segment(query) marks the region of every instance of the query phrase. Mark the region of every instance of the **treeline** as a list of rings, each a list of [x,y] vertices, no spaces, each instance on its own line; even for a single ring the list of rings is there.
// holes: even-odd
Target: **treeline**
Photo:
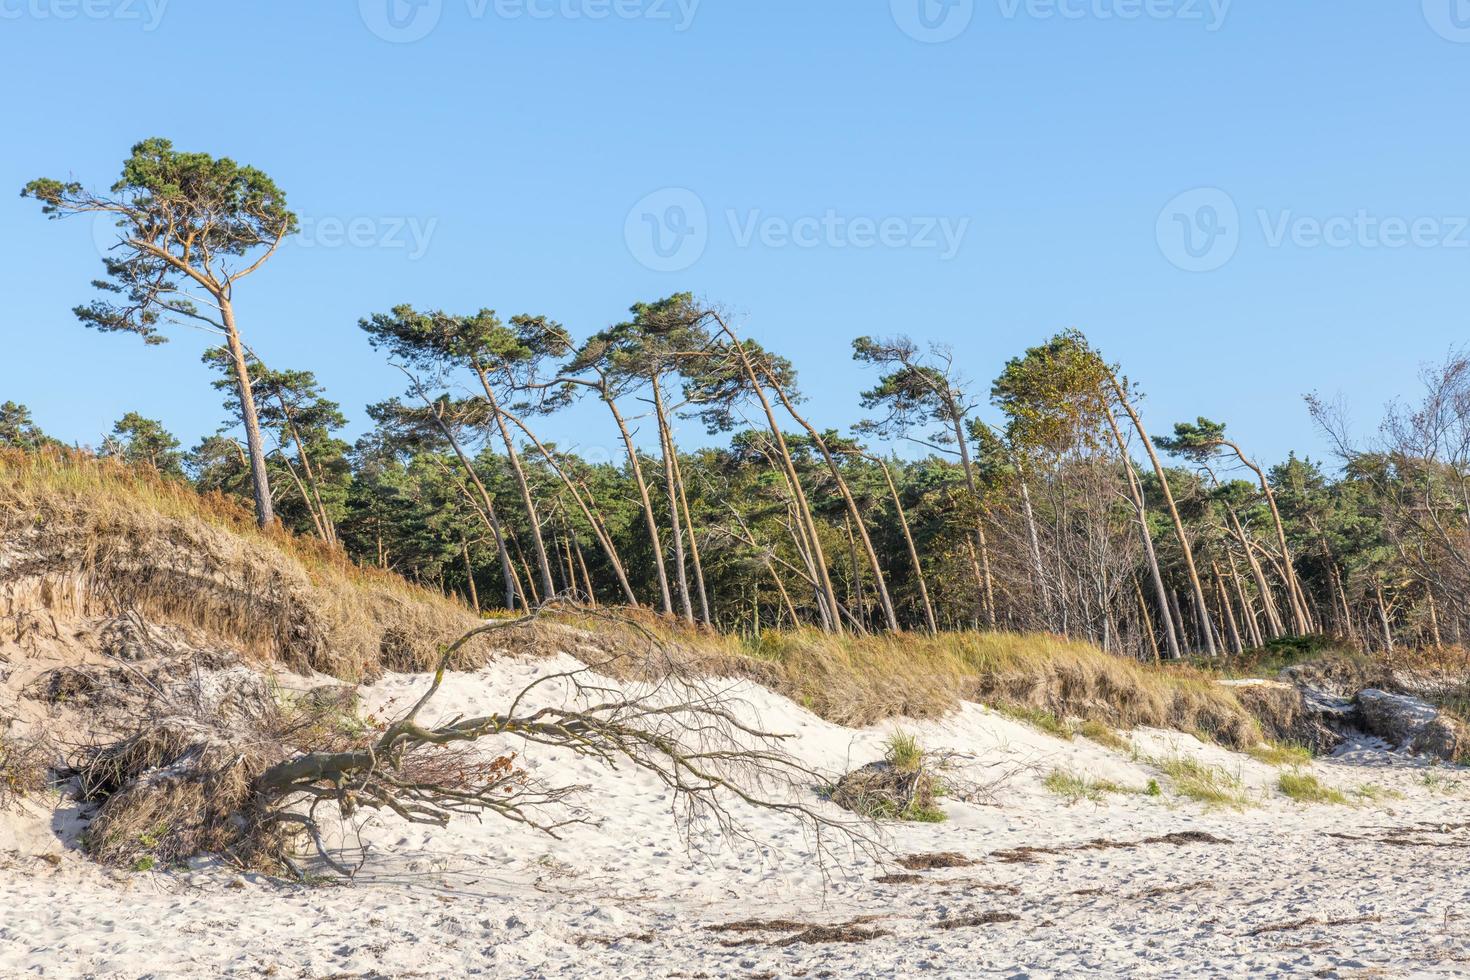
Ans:
[[[234,291],[296,227],[283,195],[260,171],[151,140],[140,143],[106,196],[61,181],[37,180],[25,188],[52,217],[107,212],[120,228],[99,299],[76,312],[89,325],[161,341],[160,326],[179,321],[217,331],[222,343],[204,355],[225,398],[226,425],[186,453],[158,421],[127,414],[97,451],[253,502],[258,521],[317,536],[355,558],[458,595],[477,608],[528,608],[557,595],[649,608],[715,629],[750,632],[804,624],[835,632],[977,629],[1041,630],[1089,640],[1109,650],[1149,659],[1235,653],[1282,637],[1329,633],[1368,647],[1462,642],[1470,559],[1470,366],[1457,355],[1427,375],[1423,405],[1392,410],[1373,447],[1354,446],[1333,407],[1311,399],[1317,421],[1338,440],[1342,466],[1334,475],[1296,456],[1268,469],[1207,418],[1152,436],[1143,423],[1139,390],[1077,331],[1063,332],[1005,364],[988,388],[967,382],[947,349],[904,338],[857,338],[852,352],[874,375],[848,432],[821,429],[808,419],[795,366],[739,331],[721,311],[684,294],[634,306],[626,320],[582,339],[548,318],[396,308],[362,318],[364,337],[404,373],[403,392],[366,408],[374,428],[352,445],[339,436],[347,420],[310,371],[265,364],[246,344],[233,312]],[[597,402],[615,458],[590,460],[543,437],[547,420],[576,402]],[[48,441],[21,405],[0,405],[0,444],[34,450]],[[680,435],[697,425],[721,445],[681,449]],[[899,458],[897,444],[924,447],[923,459]],[[986,402],[999,412],[992,426],[977,412]]]

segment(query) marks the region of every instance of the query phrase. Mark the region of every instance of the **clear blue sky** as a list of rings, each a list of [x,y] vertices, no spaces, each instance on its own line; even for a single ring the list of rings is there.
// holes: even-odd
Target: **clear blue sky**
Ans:
[[[402,388],[356,327],[358,317],[397,304],[549,314],[581,336],[617,319],[630,303],[687,289],[745,314],[748,332],[795,360],[818,422],[845,425],[869,376],[849,359],[852,336],[900,332],[952,344],[967,374],[986,387],[1006,359],[1062,327],[1078,326],[1144,386],[1152,428],[1201,414],[1221,418],[1263,458],[1324,450],[1301,405],[1303,391],[1345,392],[1367,422],[1391,396],[1411,389],[1418,364],[1469,338],[1470,17],[1456,19],[1455,0],[1234,0],[924,0],[736,0],[580,0],[381,0],[228,4],[189,0],[0,0],[0,70],[8,84],[0,172],[0,286],[5,297],[0,398],[25,402],[52,434],[91,444],[126,410],[159,417],[189,444],[217,426],[222,411],[198,356],[209,338],[183,330],[164,348],[85,330],[70,314],[101,267],[87,224],[48,222],[16,192],[32,176],[69,176],[105,188],[134,141],[152,135],[263,167],[287,192],[309,233],[240,289],[241,328],[269,364],[314,369],[361,430],[364,405]],[[598,416],[580,414],[548,425],[548,435],[587,448],[610,443]],[[356,243],[337,233],[357,218]]]

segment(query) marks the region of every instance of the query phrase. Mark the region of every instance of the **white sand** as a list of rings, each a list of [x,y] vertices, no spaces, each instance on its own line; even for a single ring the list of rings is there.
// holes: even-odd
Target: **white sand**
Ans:
[[[1348,806],[1295,804],[1274,791],[1278,770],[1177,733],[1134,732],[1139,757],[1185,754],[1239,773],[1258,805],[1240,814],[1182,800],[1149,764],[1083,740],[1059,741],[974,704],[943,722],[905,724],[930,750],[951,749],[973,757],[966,774],[980,783],[1011,773],[992,806],[948,801],[944,825],[889,825],[887,842],[896,854],[955,850],[979,862],[971,868],[923,872],[924,884],[879,885],[872,879],[892,870],[858,857],[823,875],[798,827],[768,813],[739,810],[746,827],[768,846],[692,854],[675,834],[667,795],[647,773],[606,770],[581,758],[530,748],[522,761],[548,783],[588,783],[601,825],[573,827],[560,842],[492,818],[436,831],[377,818],[362,833],[370,851],[356,884],[306,888],[206,865],[187,873],[105,872],[66,846],[76,833],[73,815],[41,806],[0,816],[0,976],[91,977],[574,977],[1245,976],[1470,976],[1470,828],[1470,779],[1470,774],[1361,745],[1311,766],[1322,782],[1350,792],[1367,783],[1403,796]],[[813,767],[839,771],[875,760],[893,724],[861,732],[832,726],[771,692],[742,682],[736,689],[766,727],[798,735],[793,751]],[[451,676],[434,708],[442,717],[495,710],[531,678],[568,661],[500,661],[480,674]],[[893,935],[867,942],[776,945],[787,933],[716,933],[706,926],[754,917],[838,924],[862,916]],[[1164,796],[1121,795],[1070,806],[1041,785],[1056,766],[1140,788],[1157,778]],[[1233,843],[1155,844],[1039,855],[1033,863],[1005,863],[988,856],[1002,848],[1070,846],[1101,838],[1124,843],[1181,831],[1203,831]],[[428,681],[395,675],[366,691],[369,706],[389,716]],[[1012,913],[1018,920],[943,930],[937,923],[988,912]],[[1386,832],[1422,824],[1404,845],[1381,842]]]

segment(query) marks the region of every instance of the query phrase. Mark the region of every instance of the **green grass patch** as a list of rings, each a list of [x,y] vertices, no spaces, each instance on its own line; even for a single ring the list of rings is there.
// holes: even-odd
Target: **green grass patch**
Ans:
[[[1210,806],[1220,806],[1238,810],[1247,808],[1251,803],[1240,778],[1217,766],[1211,766],[1189,757],[1177,755],[1153,759],[1147,761],[1169,778],[1177,794]]]
[[[1401,792],[1384,788],[1374,784],[1365,784],[1358,787],[1353,791],[1353,795],[1361,799],[1373,802],[1378,802],[1386,800],[1401,800],[1405,797]]]
[[[885,758],[889,763],[902,772],[917,772],[924,762],[924,752],[913,735],[900,731],[895,731],[885,743]]]
[[[1303,746],[1281,743],[1265,743],[1260,746],[1247,750],[1247,754],[1255,760],[1274,767],[1303,766],[1310,764],[1313,758],[1311,751]]]
[[[1282,794],[1295,801],[1303,803],[1347,805],[1349,801],[1345,794],[1335,789],[1325,786],[1312,774],[1300,772],[1281,773],[1278,782],[1278,788]]]
[[[1073,728],[1055,714],[1041,709],[1012,705],[1000,705],[997,710],[1011,718],[1032,726],[1054,737],[1069,741],[1074,738],[1075,733]]]
[[[1112,728],[1100,721],[1094,720],[1087,720],[1082,723],[1077,730],[1078,734],[1095,743],[1117,751],[1126,751],[1131,747],[1131,743],[1120,735]]]
[[[1092,779],[1075,771],[1063,769],[1054,769],[1044,780],[1045,787],[1050,791],[1067,799],[1070,803],[1075,804],[1085,799],[1095,803],[1102,803],[1109,794],[1137,794],[1142,791],[1107,780]]]

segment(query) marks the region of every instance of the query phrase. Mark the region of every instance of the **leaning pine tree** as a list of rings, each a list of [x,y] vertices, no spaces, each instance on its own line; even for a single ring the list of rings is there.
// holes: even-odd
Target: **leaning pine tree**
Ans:
[[[256,516],[262,528],[275,523],[265,457],[248,364],[233,305],[235,283],[261,268],[285,238],[297,230],[297,218],[286,206],[285,195],[265,173],[229,159],[176,151],[169,139],[153,138],[135,144],[119,179],[105,195],[87,190],[79,183],[46,178],[30,181],[21,193],[42,202],[42,211],[54,219],[82,214],[109,215],[115,219],[116,239],[103,258],[107,278],[93,282],[106,295],[74,310],[80,321],[99,330],[137,333],[150,345],[167,340],[159,331],[163,323],[186,324],[211,330],[222,336],[238,389],[247,443]]]

